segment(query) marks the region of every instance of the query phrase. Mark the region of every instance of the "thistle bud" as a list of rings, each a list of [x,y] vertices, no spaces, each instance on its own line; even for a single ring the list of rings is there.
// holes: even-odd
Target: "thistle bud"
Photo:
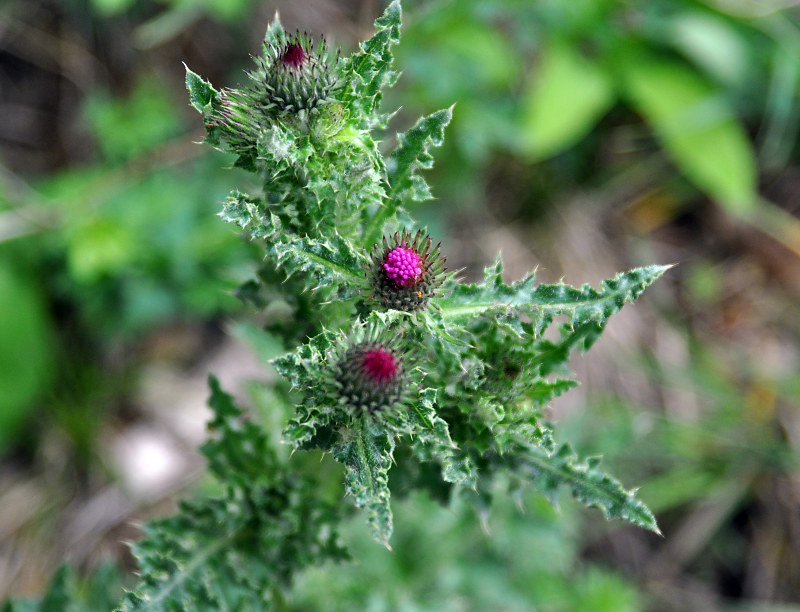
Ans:
[[[333,382],[339,393],[339,402],[357,413],[365,413],[371,416],[391,409],[401,404],[408,388],[408,368],[409,358],[399,350],[395,343],[369,334],[367,338],[356,342],[348,341],[339,346],[333,358]]]
[[[433,246],[431,239],[420,230],[413,236],[405,230],[390,237],[384,237],[382,243],[373,247],[369,275],[371,282],[373,295],[384,307],[410,312],[424,308],[444,279],[444,258],[440,256],[439,249],[440,245]]]
[[[335,67],[338,62],[338,54],[333,62],[329,66],[327,45],[323,38],[316,44],[307,34],[298,32],[293,35],[281,35],[277,40],[265,42],[262,56],[256,58],[257,68],[247,74],[253,82],[249,90],[253,98],[264,111],[276,110],[280,113],[298,113],[312,110],[332,99],[332,93],[336,86],[336,72]]]

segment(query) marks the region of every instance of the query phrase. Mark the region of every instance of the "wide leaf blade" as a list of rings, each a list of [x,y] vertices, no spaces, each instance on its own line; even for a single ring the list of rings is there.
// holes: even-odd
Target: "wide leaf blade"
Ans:
[[[524,152],[536,159],[541,159],[557,154],[571,146],[588,133],[598,120],[613,104],[615,100],[613,81],[604,68],[594,61],[581,55],[574,44],[558,39],[552,39],[546,43],[535,75],[521,99],[522,147]]]
[[[651,126],[666,151],[685,175],[703,191],[734,213],[745,214],[752,210],[756,203],[757,162],[750,141],[743,127],[726,103],[700,75],[683,63],[643,53],[631,52],[620,56],[616,64],[621,77],[622,93]]]

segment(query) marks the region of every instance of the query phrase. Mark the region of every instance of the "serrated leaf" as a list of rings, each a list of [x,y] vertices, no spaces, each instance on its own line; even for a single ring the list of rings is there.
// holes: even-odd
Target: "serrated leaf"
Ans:
[[[289,381],[293,388],[314,388],[318,383],[320,371],[325,367],[326,354],[335,344],[337,337],[336,333],[326,330],[309,340],[294,351],[272,360],[271,363],[278,373]]]
[[[261,166],[268,169],[270,182],[274,182],[276,178],[286,171],[293,169],[302,173],[302,169],[315,152],[308,136],[302,133],[297,133],[289,127],[280,124],[276,124],[261,132],[257,143],[258,161]]]
[[[430,190],[424,180],[417,174],[419,170],[433,168],[433,157],[428,150],[433,146],[438,147],[444,143],[444,130],[451,120],[453,107],[434,112],[430,115],[420,118],[414,126],[406,132],[397,135],[398,146],[392,153],[387,163],[387,173],[390,186],[389,197],[405,202],[422,202],[431,198]]]
[[[390,548],[388,541],[392,532],[392,516],[388,483],[388,472],[392,462],[391,456],[394,449],[394,439],[379,427],[372,427],[365,420],[361,427],[348,430],[331,450],[334,458],[346,467],[345,487],[348,494],[352,495],[356,506],[365,510],[373,537],[386,547]]]
[[[538,490],[553,500],[558,489],[562,485],[568,486],[573,496],[584,505],[600,509],[607,518],[619,518],[660,534],[655,518],[650,511],[640,500],[636,499],[632,491],[625,490],[617,480],[597,469],[600,460],[595,459],[581,460],[568,445],[562,445],[556,452],[548,453],[537,446],[518,439],[515,443],[519,445],[517,452],[507,452],[504,456],[514,472],[526,476],[534,483]]]
[[[534,386],[526,391],[526,396],[531,399],[536,407],[544,406],[553,399],[559,397],[564,393],[573,388],[579,385],[578,381],[567,379],[556,379],[552,381],[541,380],[537,382]]]
[[[561,325],[559,329],[561,337],[559,341],[552,341],[540,338],[535,344],[536,355],[530,364],[536,371],[539,376],[545,377],[553,373],[564,371],[572,350],[577,349],[586,352],[602,332],[606,323],[592,321],[576,326],[568,324]]]
[[[633,106],[650,124],[666,151],[686,176],[702,190],[734,213],[745,214],[751,211],[756,203],[757,164],[752,146],[744,128],[713,87],[687,65],[667,58],[633,50],[619,56],[617,65],[621,78],[623,92]]]
[[[237,190],[233,190],[223,204],[223,208],[219,215],[224,221],[233,223],[242,229],[251,240],[261,239],[265,240],[270,239],[281,230],[282,225],[279,218],[267,208],[263,199],[250,196]]]
[[[381,118],[374,116],[381,101],[383,88],[394,83],[397,74],[392,70],[393,58],[391,47],[399,42],[402,13],[399,0],[392,0],[382,16],[375,21],[376,32],[371,38],[360,44],[359,51],[344,62],[344,79],[350,89],[342,94],[343,102],[358,116],[364,117],[371,126],[383,123]]]
[[[295,406],[295,414],[288,422],[282,433],[283,440],[294,448],[302,450],[310,450],[316,448],[323,448],[327,450],[329,445],[326,441],[320,440],[320,436],[330,424],[330,411],[322,410],[311,402]]]
[[[524,152],[536,159],[541,159],[558,153],[570,147],[591,130],[599,118],[613,105],[615,98],[612,79],[600,65],[580,54],[576,45],[570,42],[554,38],[546,42],[532,80],[521,99],[522,118],[521,146]]]
[[[208,383],[212,393],[208,402],[215,416],[208,423],[210,438],[201,446],[201,451],[207,458],[210,471],[223,482],[239,485],[250,485],[270,479],[276,459],[267,437],[259,426],[245,419],[243,413],[234,403],[233,398],[222,390],[216,377],[210,374]]]
[[[420,175],[418,171],[433,168],[433,157],[429,151],[432,146],[439,147],[444,143],[444,130],[451,120],[453,107],[435,112],[419,119],[415,125],[405,133],[397,134],[398,146],[392,153],[386,164],[387,178],[390,186],[386,200],[370,222],[365,233],[367,245],[379,241],[385,221],[397,212],[398,208],[414,202],[419,203],[433,198],[430,189],[424,178]]]
[[[242,228],[251,240],[264,240],[267,258],[288,277],[299,275],[308,289],[331,288],[331,295],[338,299],[347,299],[358,294],[368,263],[365,253],[335,231],[323,239],[299,237],[283,231],[283,224],[278,216],[266,207],[262,198],[255,198],[234,190],[227,199],[220,214],[223,219]]]
[[[415,453],[419,459],[426,461],[437,460],[441,466],[443,479],[447,482],[458,484],[468,487],[474,486],[477,481],[477,470],[469,457],[459,453],[458,448],[451,438],[447,422],[438,416],[435,409],[437,389],[428,388],[420,391],[418,399],[413,404],[409,412],[408,420],[412,428],[414,438],[412,443]]]
[[[309,563],[342,558],[345,554],[338,542],[336,527],[340,518],[337,511],[319,498],[313,485],[277,462],[266,441],[266,434],[256,424],[243,420],[243,413],[212,376],[210,382],[212,393],[210,405],[215,415],[209,425],[216,436],[202,448],[214,472],[225,484],[225,496],[182,504],[175,516],[149,523],[145,529],[145,537],[132,547],[139,563],[141,579],[136,588],[127,594],[120,610],[272,610],[274,587],[286,588],[294,572]]]
[[[201,77],[192,71],[184,64],[186,72],[186,86],[190,96],[190,103],[198,112],[203,113],[215,101],[217,93],[208,81],[203,80]]]
[[[366,256],[363,251],[357,250],[348,240],[335,233],[324,240],[292,237],[284,241],[276,240],[268,244],[267,253],[288,276],[295,274],[301,275],[308,288],[315,289],[322,287],[332,288],[332,295],[339,299],[347,299],[358,294],[368,263]]]
[[[326,329],[292,352],[271,361],[277,372],[289,381],[293,388],[302,389],[305,393],[302,403],[295,406],[294,414],[287,424],[282,433],[283,440],[297,449],[308,450],[315,448],[328,452],[335,441],[335,432],[329,428],[334,413],[333,398],[327,395],[328,388],[325,382],[325,374],[329,366],[326,360],[328,351],[334,346],[339,337]],[[338,427],[342,423],[333,423]]]
[[[134,546],[134,553],[139,561],[142,578],[136,589],[127,595],[120,609],[126,612],[130,610],[179,610],[200,609],[208,604],[220,608],[223,585],[231,587],[232,572],[227,567],[232,559],[229,555],[239,533],[236,517],[226,517],[226,504],[221,500],[208,500],[202,504],[182,504],[179,513],[175,516],[150,523],[145,529],[145,537]],[[240,596],[257,609],[268,604],[268,593],[248,592],[247,585],[239,584]]]
[[[567,315],[573,328],[592,322],[602,325],[611,315],[619,311],[626,302],[632,302],[649,285],[662,275],[670,266],[651,266],[633,269],[602,282],[600,291],[587,285],[577,288],[561,283],[552,285],[536,284],[533,274],[508,286],[502,279],[502,262],[498,259],[494,266],[487,267],[484,274],[484,282],[480,284],[457,284],[450,295],[436,301],[443,317],[455,320],[466,320],[490,311],[503,309],[526,314],[535,321],[535,334],[539,335],[552,321],[555,316]]]

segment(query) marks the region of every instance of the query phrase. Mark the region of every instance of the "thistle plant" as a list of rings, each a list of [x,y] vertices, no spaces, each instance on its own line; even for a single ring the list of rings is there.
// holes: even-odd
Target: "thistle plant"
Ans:
[[[416,226],[411,213],[417,204],[433,197],[421,173],[433,165],[431,149],[441,145],[454,108],[433,112],[397,136],[394,149],[384,153],[375,137],[393,115],[381,109],[382,91],[396,81],[391,49],[399,40],[401,8],[396,0],[375,23],[376,33],[348,57],[331,56],[324,41],[314,41],[306,34],[285,32],[277,18],[268,27],[261,53],[242,88],[219,89],[187,68],[186,81],[192,106],[203,116],[207,144],[235,155],[235,165],[252,173],[257,192],[231,191],[219,215],[261,247],[263,258],[238,295],[263,313],[264,333],[280,337],[287,351],[271,364],[286,383],[273,388],[274,409],[289,415],[281,436],[292,452],[283,454],[257,420],[235,405],[212,376],[210,438],[202,450],[222,490],[218,497],[185,503],[176,516],[151,523],[134,549],[140,566],[141,581],[125,598],[122,610],[272,609],[282,600],[294,573],[305,566],[348,556],[337,536],[337,524],[352,511],[362,512],[377,543],[389,548],[392,532],[391,469],[418,475],[413,485],[445,498],[464,497],[486,510],[500,482],[533,487],[552,499],[563,484],[579,502],[657,533],[654,515],[628,490],[601,469],[597,458],[581,459],[568,444],[560,444],[541,414],[549,401],[577,385],[566,366],[571,351],[590,349],[611,317],[666,271],[666,266],[648,266],[619,274],[599,287],[537,284],[533,273],[507,285],[499,256],[475,285],[462,282],[444,266],[447,248]],[[343,481],[331,485],[304,458],[309,452],[328,454],[343,466]],[[543,334],[561,316],[555,341]],[[393,453],[400,445],[408,450],[397,465]],[[431,463],[439,470],[415,470],[412,464]]]

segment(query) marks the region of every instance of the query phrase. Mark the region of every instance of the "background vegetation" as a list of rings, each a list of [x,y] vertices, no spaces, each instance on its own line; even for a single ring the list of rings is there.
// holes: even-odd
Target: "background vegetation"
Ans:
[[[445,610],[800,610],[800,393],[797,302],[800,292],[800,154],[797,149],[800,27],[797,10],[777,2],[658,0],[654,2],[523,0],[405,2],[405,35],[397,51],[403,73],[388,105],[402,106],[387,140],[419,116],[458,101],[445,145],[429,178],[438,199],[419,215],[442,241],[449,265],[473,279],[502,247],[511,281],[538,264],[541,281],[598,282],[619,270],[650,263],[680,263],[634,307],[620,312],[591,354],[574,364],[584,386],[554,403],[551,414],[583,454],[599,452],[626,484],[642,483],[641,497],[657,514],[665,539],[601,519],[565,499],[558,512],[532,494],[478,517],[467,507],[444,510],[420,495],[397,500],[394,553],[376,546],[358,519],[346,531],[357,562],[304,572],[286,609]],[[194,450],[204,435],[205,374],[212,369],[281,429],[268,397],[246,381],[272,376],[263,363],[279,346],[246,346],[230,317],[245,310],[229,292],[248,276],[248,246],[214,216],[235,177],[220,167],[232,161],[192,143],[203,137],[183,88],[183,61],[215,83],[236,84],[276,7],[286,27],[325,33],[336,47],[365,38],[383,5],[367,0],[270,3],[249,1],[11,0],[0,8],[0,594],[35,598],[65,558],[78,569],[55,574],[81,591],[87,609],[108,610],[134,569],[124,541],[138,537],[135,522],[172,511],[176,493],[210,486],[193,478],[201,464]]]

